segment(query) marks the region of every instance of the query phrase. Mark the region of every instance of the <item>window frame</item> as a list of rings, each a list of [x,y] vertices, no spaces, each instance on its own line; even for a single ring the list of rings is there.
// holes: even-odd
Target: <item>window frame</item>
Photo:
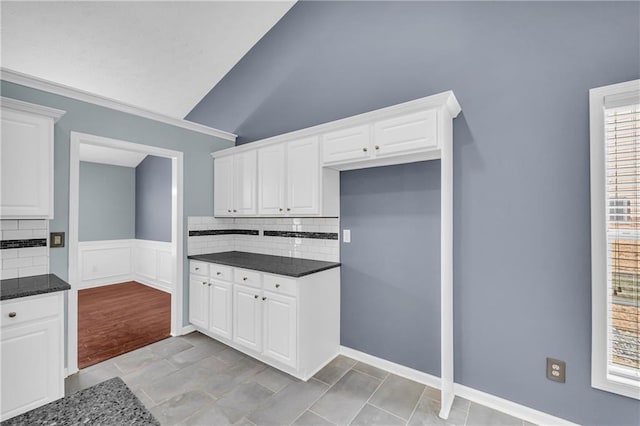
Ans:
[[[592,350],[591,387],[640,400],[640,379],[626,379],[620,375],[610,375],[608,363],[608,339],[609,319],[607,315],[607,308],[609,301],[609,296],[607,288],[607,247],[608,241],[607,222],[605,151],[605,97],[619,95],[632,92],[640,93],[640,79],[591,89],[589,93],[590,127],[590,177],[591,199],[591,262],[592,284]]]

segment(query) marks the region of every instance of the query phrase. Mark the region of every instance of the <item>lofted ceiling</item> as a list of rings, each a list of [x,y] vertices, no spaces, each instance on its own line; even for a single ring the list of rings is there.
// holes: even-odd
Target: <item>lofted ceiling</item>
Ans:
[[[183,119],[194,107],[280,19],[296,1],[281,1],[127,2],[25,2],[1,1],[1,63],[4,68],[101,96],[177,119]]]

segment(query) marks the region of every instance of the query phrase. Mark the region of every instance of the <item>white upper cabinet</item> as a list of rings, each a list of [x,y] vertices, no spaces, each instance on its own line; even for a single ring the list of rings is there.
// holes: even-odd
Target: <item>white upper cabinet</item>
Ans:
[[[371,147],[370,129],[370,125],[364,125],[355,127],[344,129],[324,134],[322,143],[323,153],[323,164],[338,163],[354,160],[366,159],[370,155],[369,151]]]
[[[233,197],[234,169],[233,167],[234,159],[233,155],[216,159],[214,166],[214,216],[233,216]]]
[[[275,216],[285,214],[286,204],[285,193],[286,189],[285,150],[285,144],[278,144],[262,148],[258,150],[258,210],[259,215],[270,215]]]
[[[2,106],[0,150],[0,192],[2,196],[0,200],[0,218],[53,218],[53,170],[54,122],[65,113],[62,111],[5,98],[2,98]]]
[[[287,213],[294,215],[319,214],[321,201],[319,197],[320,185],[320,165],[318,139],[317,137],[287,143]]]
[[[413,151],[432,148],[437,148],[437,114],[435,110],[429,110],[393,118],[374,123],[374,155],[379,156],[393,155],[401,153],[413,152]]]
[[[232,216],[255,215],[257,211],[257,156],[256,151],[252,150],[233,155],[217,158],[214,164],[214,216]]]

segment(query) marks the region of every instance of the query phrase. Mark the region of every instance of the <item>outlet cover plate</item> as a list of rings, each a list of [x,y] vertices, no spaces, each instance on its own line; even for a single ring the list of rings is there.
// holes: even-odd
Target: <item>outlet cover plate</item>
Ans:
[[[565,383],[566,362],[551,358],[547,358],[546,377],[550,380],[562,383]]]

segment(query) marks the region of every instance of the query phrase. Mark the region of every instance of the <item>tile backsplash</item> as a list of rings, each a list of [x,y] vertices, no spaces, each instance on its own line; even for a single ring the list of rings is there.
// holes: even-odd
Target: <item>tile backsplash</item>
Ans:
[[[239,251],[329,261],[339,261],[339,218],[235,218],[188,217],[188,255],[228,251]]]
[[[48,245],[49,225],[49,220],[21,220],[0,220],[0,279],[6,279],[45,274],[49,272],[49,249]]]

